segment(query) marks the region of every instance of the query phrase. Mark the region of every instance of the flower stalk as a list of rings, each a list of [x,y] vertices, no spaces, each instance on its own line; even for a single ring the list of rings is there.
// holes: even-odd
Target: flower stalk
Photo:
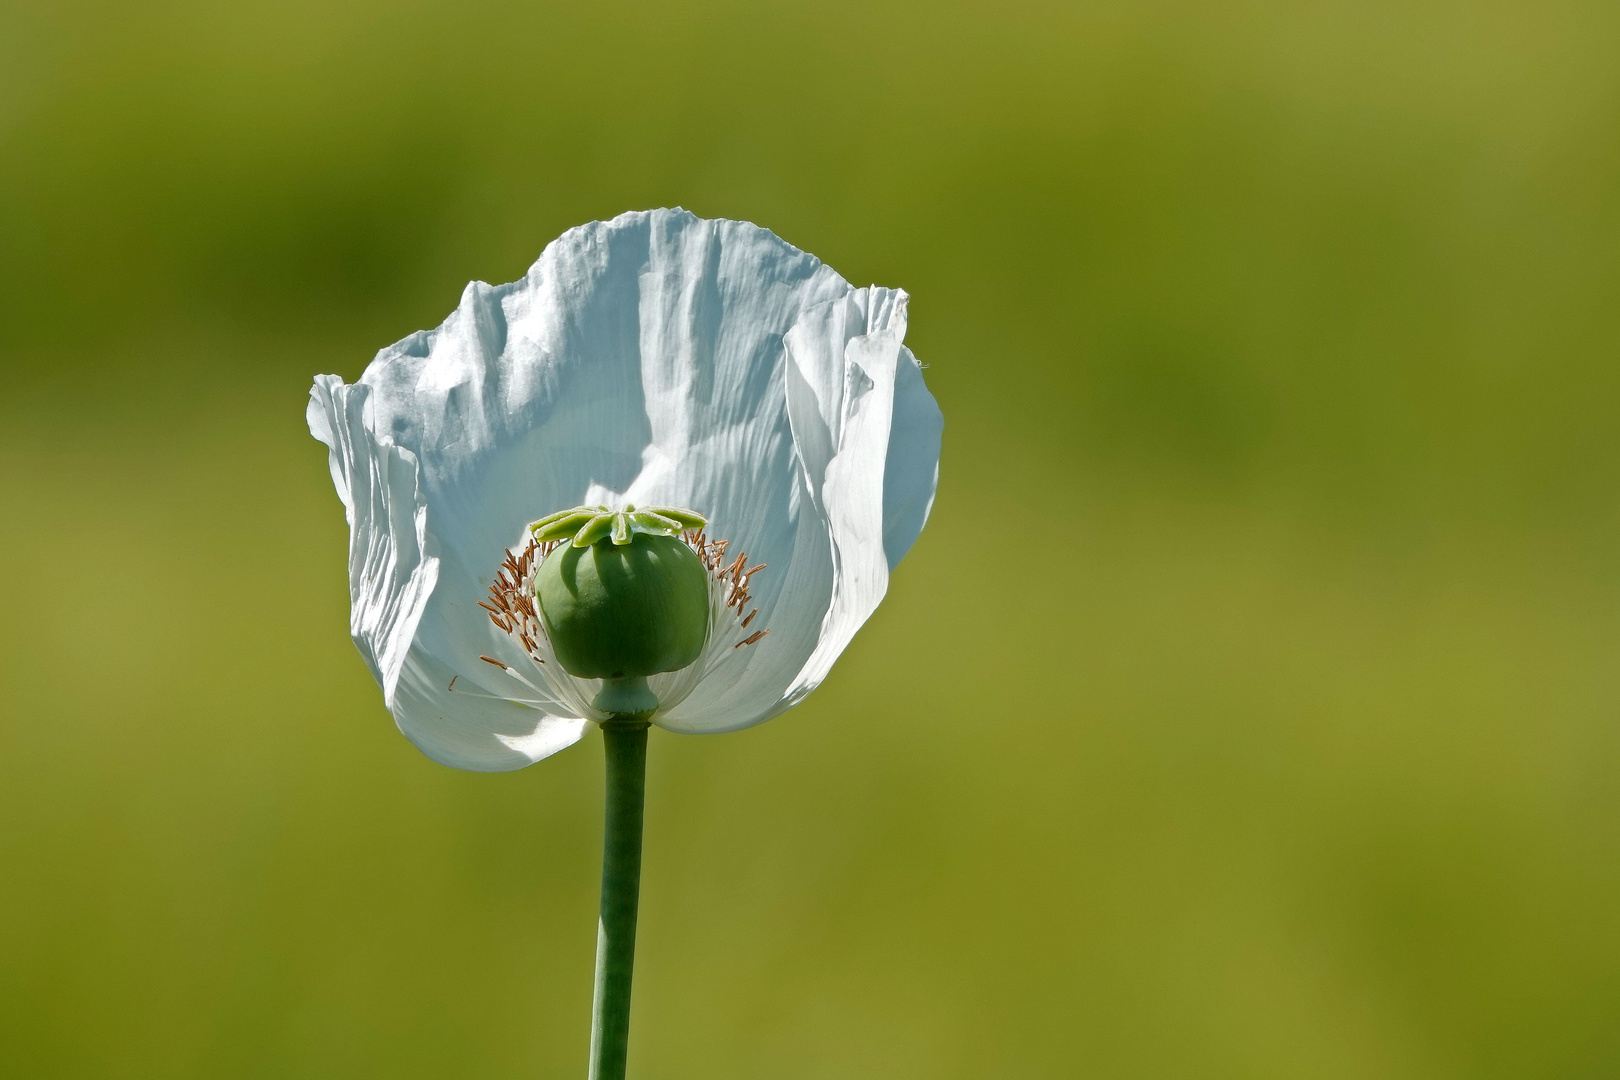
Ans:
[[[592,1023],[589,1080],[624,1080],[626,1072],[632,981],[640,879],[648,719],[633,715],[615,717],[601,723],[606,763],[603,870]]]

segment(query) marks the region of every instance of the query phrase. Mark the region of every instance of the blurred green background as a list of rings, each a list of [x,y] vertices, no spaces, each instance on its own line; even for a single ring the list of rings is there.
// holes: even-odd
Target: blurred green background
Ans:
[[[466,775],[429,763],[397,735],[346,633],[345,524],[302,410],[313,373],[357,376],[376,349],[448,315],[466,280],[511,281],[567,226],[672,203],[766,225],[847,276],[912,291],[912,343],[948,418],[936,515],[879,610],[817,695],[783,719],[735,736],[654,736],[632,1071],[647,1080],[909,1080],[913,1078],[1609,1078],[1620,1074],[1620,8],[1607,0],[1260,0],[974,4],[542,4],[489,0],[90,3],[5,0],[0,19],[0,1074],[21,1078],[574,1078],[584,1074],[599,854],[601,749],[595,739],[515,775]],[[1008,553],[991,549],[983,528],[1038,511],[1051,525]]]

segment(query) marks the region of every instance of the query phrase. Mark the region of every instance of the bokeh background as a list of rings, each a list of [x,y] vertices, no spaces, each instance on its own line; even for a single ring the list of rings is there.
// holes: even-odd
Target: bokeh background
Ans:
[[[599,858],[601,750],[592,740],[522,773],[474,776],[432,765],[396,733],[346,633],[345,525],[303,408],[315,372],[357,376],[376,349],[448,315],[466,280],[511,281],[563,228],[630,209],[672,204],[764,224],[846,275],[912,291],[912,345],[948,418],[936,515],[876,615],[815,697],[782,719],[735,736],[654,736],[632,1070],[648,1080],[964,1080],[982,1078],[1609,1078],[1620,1074],[1620,7],[1606,0],[1198,0],[895,4],[637,3],[5,0],[0,19],[0,1074],[21,1078],[570,1078],[584,1075]]]

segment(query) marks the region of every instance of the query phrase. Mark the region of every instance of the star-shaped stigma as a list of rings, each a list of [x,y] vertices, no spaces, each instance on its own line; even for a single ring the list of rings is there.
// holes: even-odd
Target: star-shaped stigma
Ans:
[[[583,548],[609,537],[615,545],[629,545],[635,533],[676,537],[685,531],[702,529],[706,524],[706,518],[677,507],[655,506],[638,509],[633,505],[628,505],[616,512],[605,506],[581,506],[557,512],[530,524],[529,528],[535,541],[542,543],[572,538],[572,547]]]

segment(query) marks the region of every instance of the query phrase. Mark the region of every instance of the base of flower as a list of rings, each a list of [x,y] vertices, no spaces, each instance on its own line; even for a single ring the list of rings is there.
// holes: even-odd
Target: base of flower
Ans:
[[[605,680],[602,688],[591,703],[594,709],[617,716],[650,713],[658,708],[659,700],[649,687],[646,676]]]

